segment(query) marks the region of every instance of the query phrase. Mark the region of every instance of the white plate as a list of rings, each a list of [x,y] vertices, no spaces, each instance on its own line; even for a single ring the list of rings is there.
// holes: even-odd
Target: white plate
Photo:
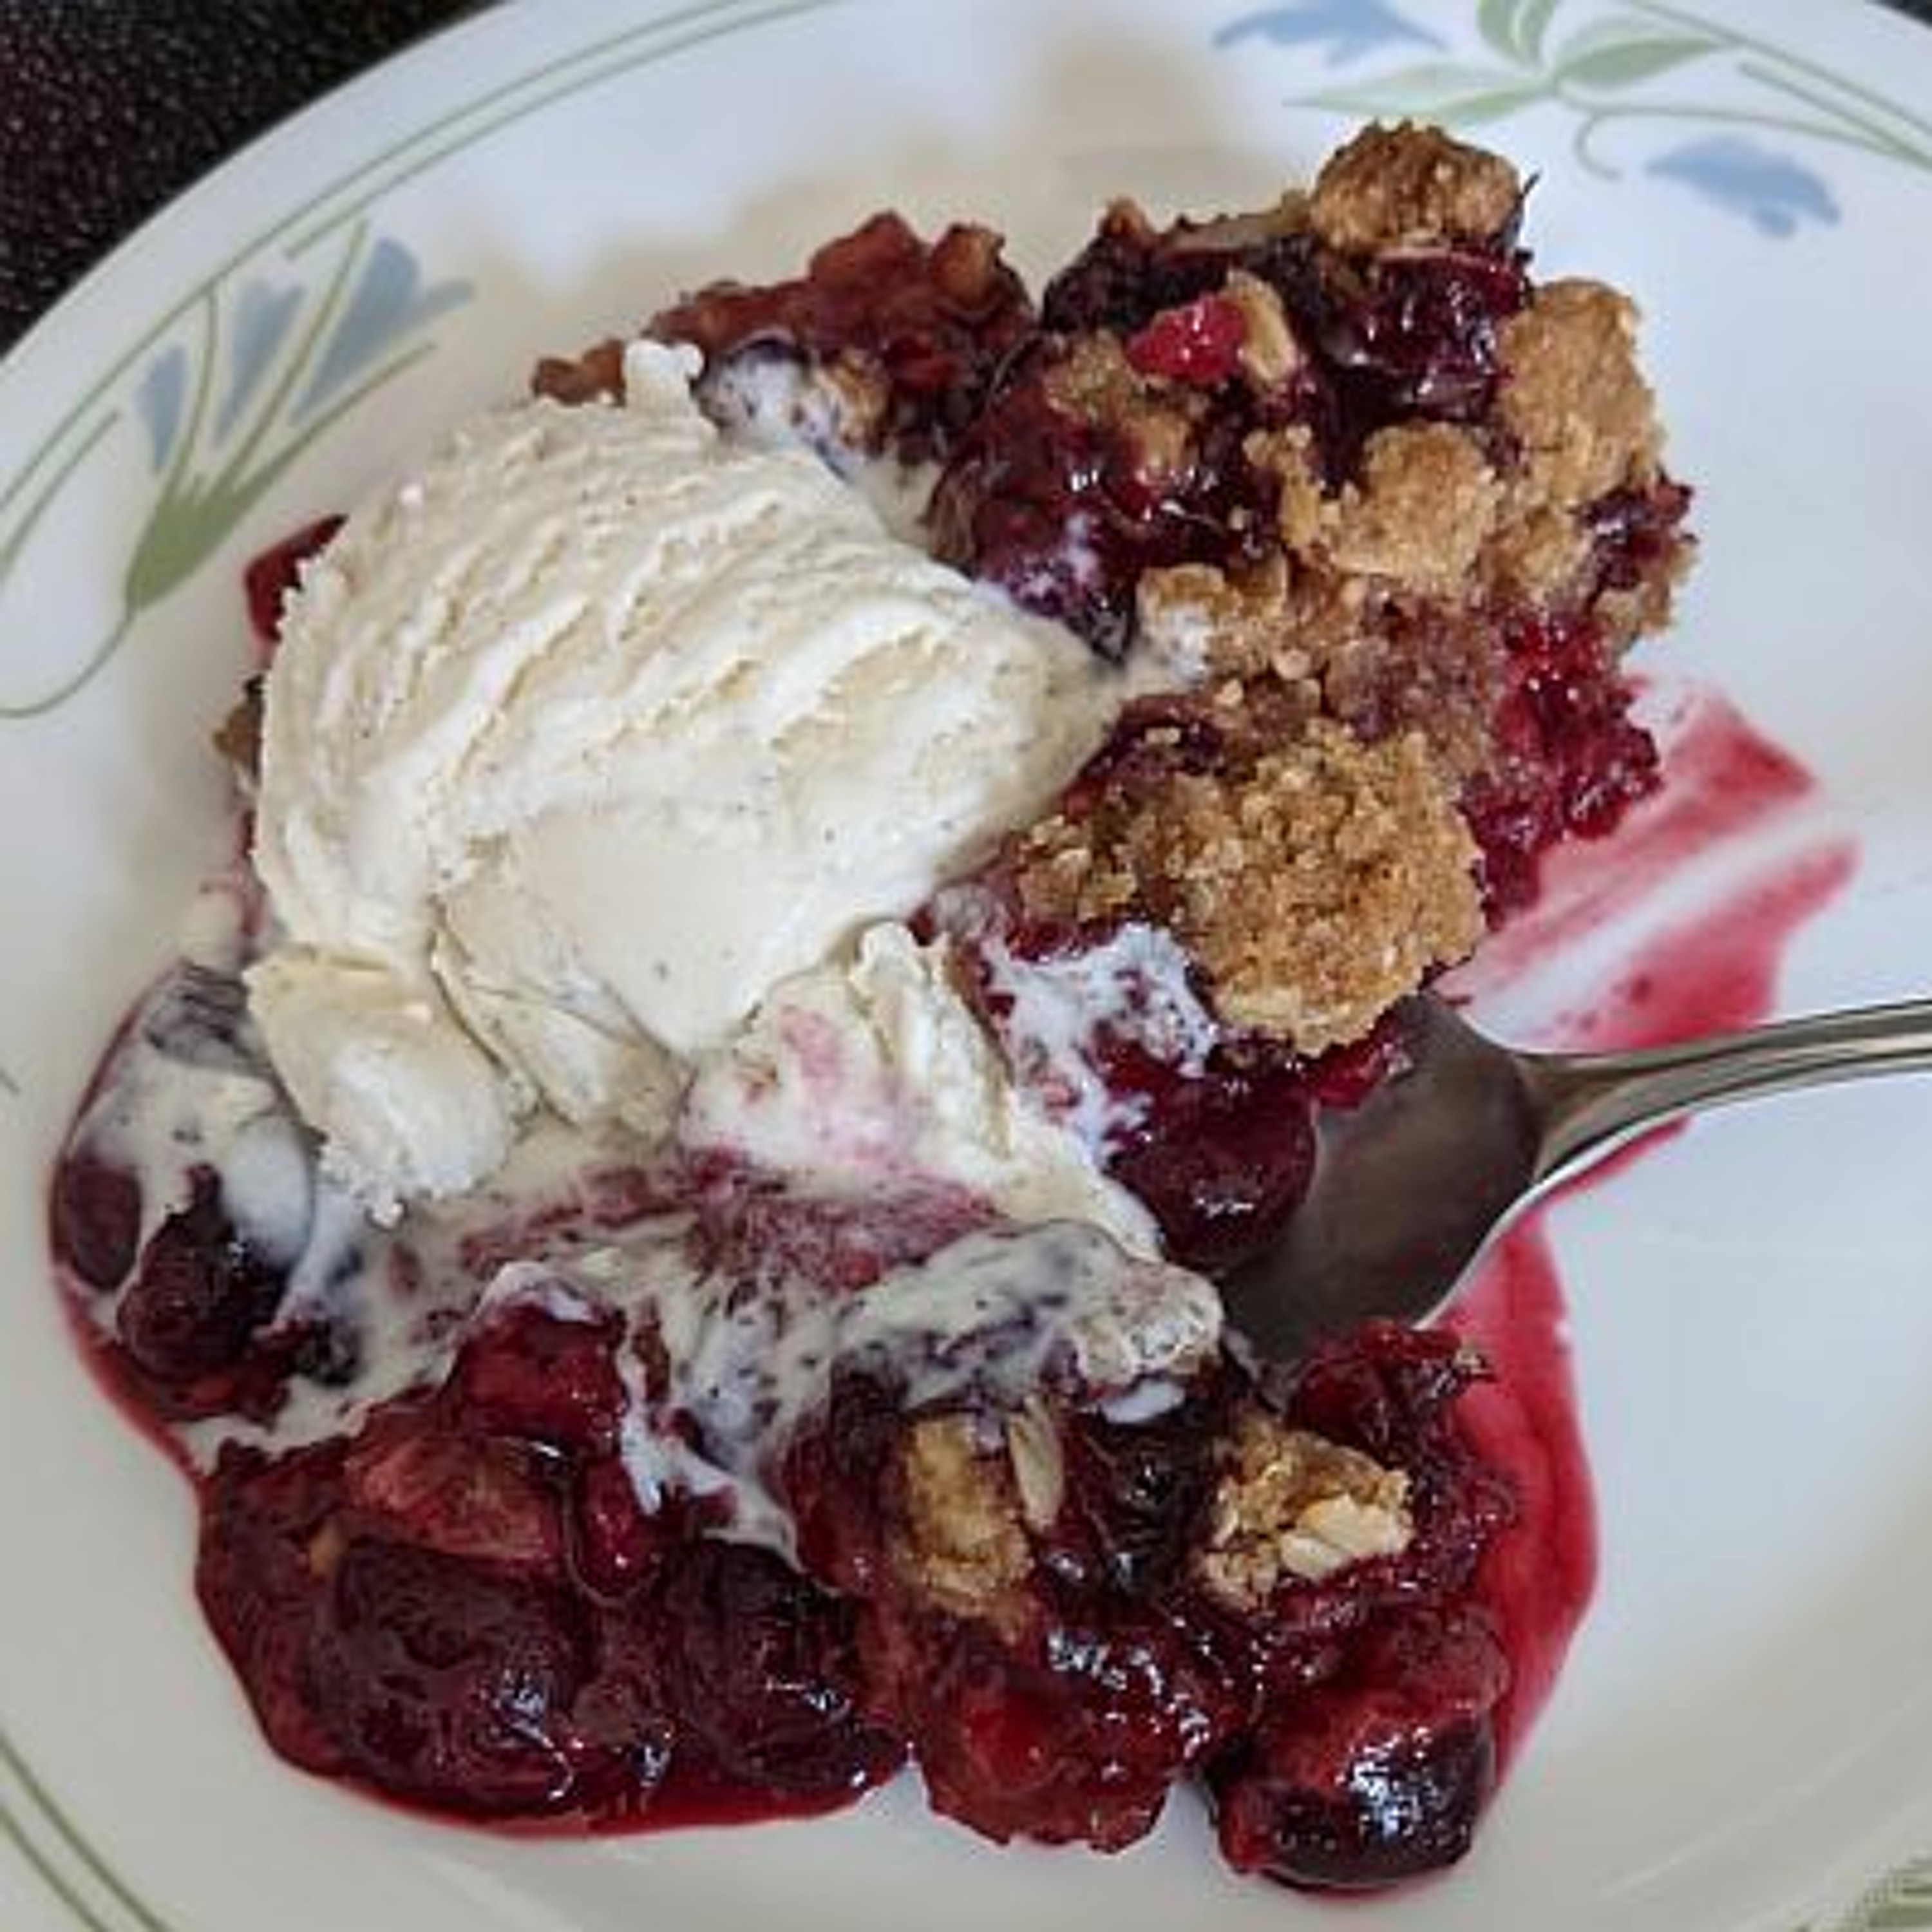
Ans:
[[[994,1851],[926,1817],[910,1782],[835,1822],[601,1842],[518,1842],[424,1824],[286,1770],[260,1742],[193,1606],[187,1490],[104,1403],[70,1350],[46,1277],[41,1204],[47,1162],[105,1030],[161,957],[191,880],[219,850],[220,781],[203,742],[244,661],[236,574],[258,545],[347,498],[459,412],[514,389],[533,354],[590,341],[706,276],[774,272],[878,204],[992,220],[1035,269],[1071,252],[1105,196],[1132,190],[1160,208],[1250,204],[1318,160],[1354,108],[1460,116],[1539,174],[1530,230],[1542,272],[1600,273],[1639,295],[1679,470],[1698,482],[1704,561],[1664,662],[1720,684],[1822,776],[1822,801],[1779,822],[1786,842],[1858,841],[1858,874],[1787,956],[1778,1001],[1794,1008],[1924,989],[1932,921],[1932,577],[1924,566],[1931,252],[1932,35],[1873,8],[1814,0],[1516,0],[1449,7],[1412,0],[550,0],[490,14],[351,88],[248,151],[166,212],[40,325],[0,370],[0,1920],[11,1932],[682,1928],[1305,1924],[1328,1909],[1226,1876],[1190,1805],[1126,1857]],[[1354,1925],[1722,1931],[1875,1924],[1845,1901],[1932,1840],[1932,1245],[1923,1196],[1932,1089],[1904,1082],[1768,1108],[1704,1126],[1556,1213],[1601,1503],[1602,1585],[1562,1683],[1468,1864],[1445,1880],[1364,1909]],[[1882,1924],[1932,1927],[1932,1894],[1901,1880]]]

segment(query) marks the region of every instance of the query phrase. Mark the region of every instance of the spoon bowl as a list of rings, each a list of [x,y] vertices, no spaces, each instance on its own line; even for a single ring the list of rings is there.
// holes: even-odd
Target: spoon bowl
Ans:
[[[1275,1246],[1230,1274],[1221,1285],[1232,1323],[1262,1358],[1292,1360],[1316,1340],[1375,1318],[1425,1323],[1451,1300],[1486,1246],[1532,1202],[1642,1134],[1694,1112],[1738,1100],[1874,1075],[1932,1069],[1932,1001],[1915,1001],[1803,1018],[1629,1054],[1562,1055],[1514,1051],[1486,1039],[1438,997],[1422,994],[1396,1007],[1397,1070],[1355,1106],[1322,1114],[1311,1187]]]

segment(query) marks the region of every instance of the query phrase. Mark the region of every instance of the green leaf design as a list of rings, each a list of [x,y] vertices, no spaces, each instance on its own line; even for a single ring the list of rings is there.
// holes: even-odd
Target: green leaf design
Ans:
[[[1522,0],[1481,0],[1476,14],[1478,29],[1486,44],[1504,57],[1514,60],[1519,55],[1516,19],[1521,9]]]
[[[1360,86],[1311,95],[1309,104],[1347,114],[1399,115],[1466,125],[1504,118],[1544,98],[1549,88],[1543,79],[1506,70],[1448,63],[1426,63],[1396,71]]]
[[[1588,25],[1566,41],[1558,53],[1553,70],[1556,82],[1611,92],[1630,87],[1685,64],[1716,50],[1721,44],[1714,35],[1690,31],[1660,31],[1642,20],[1615,17]]]
[[[1556,9],[1558,0],[1530,0],[1522,8],[1516,24],[1519,50],[1528,61],[1539,64],[1542,62],[1546,31]]]
[[[1478,27],[1486,43],[1504,57],[1520,64],[1534,66],[1540,64],[1544,37],[1558,0],[1481,0],[1477,16]]]

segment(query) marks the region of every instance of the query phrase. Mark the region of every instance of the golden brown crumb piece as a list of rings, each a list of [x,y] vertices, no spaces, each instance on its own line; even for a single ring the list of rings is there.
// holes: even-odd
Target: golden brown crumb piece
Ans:
[[[1234,270],[1227,277],[1222,292],[1241,314],[1245,334],[1238,354],[1238,364],[1247,380],[1257,390],[1266,392],[1282,385],[1300,365],[1304,356],[1278,293],[1265,282],[1245,271]]]
[[[1472,570],[1498,520],[1503,489],[1472,436],[1448,424],[1412,424],[1384,428],[1370,437],[1364,449],[1360,482],[1343,488],[1318,544],[1335,568],[1354,574],[1377,577],[1418,595],[1462,602],[1471,594]]]
[[[1333,517],[1334,503],[1321,472],[1318,454],[1313,430],[1304,424],[1256,432],[1245,440],[1243,454],[1258,471],[1274,475],[1278,487],[1277,526],[1282,541],[1291,554],[1311,553]]]
[[[1288,567],[1285,557],[1272,553],[1250,572],[1232,577],[1213,565],[1194,563],[1148,570],[1136,586],[1137,626],[1144,643],[1174,668],[1180,683],[1192,685],[1219,679],[1246,680],[1267,673],[1288,684],[1299,686],[1312,679],[1319,641],[1304,635],[1291,608]],[[1310,685],[1299,724],[1320,707],[1320,692]]]
[[[574,358],[545,357],[538,362],[531,377],[532,394],[572,406],[601,399],[621,400],[624,395],[623,362],[625,344],[617,338],[609,338],[594,345]]]
[[[963,308],[970,309],[996,301],[1012,274],[1002,258],[1003,238],[997,232],[978,224],[956,223],[948,226],[933,246],[928,261],[932,283],[945,297]]]
[[[218,754],[231,766],[238,776],[251,784],[259,772],[263,719],[263,680],[259,675],[247,681],[240,698],[214,734],[213,742]]]
[[[977,1450],[968,1420],[954,1416],[928,1418],[915,1424],[901,1450],[900,1474],[904,1517],[904,1535],[894,1546],[895,1564],[902,1580],[918,1590],[932,1606],[957,1616],[989,1623],[1010,1636],[1024,1620],[1027,1609],[1019,1588],[1030,1568],[1030,1556],[1010,1466],[1004,1458]]]
[[[1566,508],[1535,500],[1532,493],[1516,488],[1510,492],[1505,512],[1481,564],[1482,587],[1502,606],[1552,607],[1571,602],[1582,589],[1594,547],[1587,522]]]
[[[1640,637],[1652,634],[1665,626],[1670,620],[1676,588],[1688,572],[1694,552],[1693,542],[1683,542],[1664,567],[1646,575],[1640,584],[1628,590],[1606,590],[1598,595],[1592,612],[1603,634],[1607,649],[1614,655],[1626,650]]]
[[[1055,407],[1066,414],[1120,435],[1132,448],[1135,466],[1150,478],[1180,476],[1186,470],[1192,446],[1195,424],[1207,406],[1205,399],[1196,391],[1144,376],[1130,364],[1118,340],[1109,333],[1098,332],[1078,338],[1067,356],[1048,370],[1044,379],[1046,393]]]
[[[1244,1414],[1229,1444],[1209,1514],[1208,1535],[1194,1557],[1197,1573],[1209,1592],[1238,1613],[1258,1611],[1285,1581],[1319,1582],[1357,1561],[1400,1553],[1414,1534],[1406,1472],[1387,1468],[1364,1454],[1288,1425],[1265,1410],[1252,1407]]]
[[[1048,818],[1020,844],[1017,874],[1022,900],[1033,915],[1090,920],[1143,918],[1171,930],[1209,975],[1215,1007],[1228,1022],[1285,1039],[1308,1054],[1361,1037],[1391,1003],[1412,991],[1430,969],[1465,957],[1482,929],[1471,836],[1420,734],[1407,732],[1370,745],[1328,721],[1317,721],[1301,736],[1262,753],[1243,769],[1202,776],[1178,772],[1148,794],[1118,801],[1088,819]]]
[[[1368,127],[1329,159],[1318,176],[1309,206],[1311,225],[1322,242],[1343,254],[1370,254],[1389,249],[1490,239],[1504,227],[1515,213],[1522,190],[1514,167],[1498,156],[1457,142],[1438,128],[1406,123]]]
[[[1636,365],[1634,305],[1602,284],[1574,279],[1546,284],[1526,310],[1508,320],[1500,332],[1499,352],[1504,376],[1498,403],[1503,422],[1522,443],[1524,466],[1519,488],[1541,500],[1568,506],[1586,503],[1619,487],[1652,481],[1655,476],[1660,436],[1652,394]]]

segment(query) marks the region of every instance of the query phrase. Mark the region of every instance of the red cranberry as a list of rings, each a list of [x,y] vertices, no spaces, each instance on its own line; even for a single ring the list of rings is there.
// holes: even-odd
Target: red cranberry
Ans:
[[[554,1576],[561,1568],[562,1541],[555,1493],[535,1452],[521,1441],[474,1436],[446,1427],[440,1408],[434,1405],[398,1403],[376,1412],[350,1448],[345,1466],[346,1500],[380,1534],[509,1571]]]
[[[164,1220],[142,1252],[137,1276],[123,1297],[116,1315],[118,1338],[139,1367],[164,1383],[185,1384],[232,1367],[243,1357],[256,1330],[272,1317],[283,1287],[283,1277],[259,1260],[227,1220],[222,1208],[220,1183],[213,1171],[201,1168],[193,1174],[191,1202]]]
[[[195,1586],[203,1610],[274,1749],[292,1761],[314,1770],[332,1772],[341,1769],[341,1754],[310,1696],[306,1667],[309,1632],[339,1532],[333,1527],[341,1504],[344,1442],[334,1439],[271,1462],[255,1451],[226,1448],[204,1489]]]
[[[496,1310],[464,1342],[452,1378],[451,1396],[470,1429],[520,1437],[575,1456],[607,1456],[616,1450],[626,1396],[616,1365],[615,1324],[604,1318],[561,1318],[534,1302],[518,1302]]]
[[[1198,1078],[1172,1074],[1129,1083],[1146,1095],[1148,1111],[1127,1145],[1109,1160],[1109,1172],[1140,1198],[1159,1222],[1168,1253],[1183,1264],[1211,1273],[1229,1269],[1266,1246],[1305,1195],[1314,1168],[1315,1135],[1304,1078],[1298,1064],[1287,1058],[1244,1066],[1220,1056]]]
[[[1477,1819],[1495,1784],[1495,1756],[1490,1715],[1508,1682],[1508,1669],[1487,1622],[1474,1611],[1418,1611],[1375,1628],[1352,1652],[1346,1676],[1310,1690],[1292,1690],[1272,1708],[1241,1747],[1209,1774],[1222,1851],[1234,1868],[1300,1886],[1355,1890],[1382,1886],[1454,1863],[1468,1850]]]
[[[347,1764],[390,1790],[466,1811],[524,1813],[556,1808],[570,1799],[574,1781],[568,1708],[586,1673],[588,1640],[580,1611],[562,1594],[432,1550],[386,1541],[353,1540],[336,1561],[308,1646],[308,1678],[318,1709],[336,1737]]]
[[[139,1244],[142,1204],[140,1185],[131,1173],[82,1148],[66,1153],[57,1169],[52,1201],[52,1240],[56,1259],[91,1288],[106,1293],[120,1285],[134,1265]]]
[[[1069,1417],[1059,1432],[1065,1490],[1060,1516],[1042,1539],[1042,1553],[1060,1583],[1126,1598],[1147,1598],[1172,1582],[1198,1526],[1199,1512],[1214,1477],[1214,1445],[1228,1389],[1219,1379],[1148,1422],[1115,1424],[1095,1412]]]
[[[583,1467],[578,1477],[572,1550],[574,1569],[587,1588],[601,1597],[621,1599],[652,1571],[664,1550],[665,1536],[659,1524],[643,1511],[630,1473],[621,1461],[611,1457]]]
[[[874,1620],[868,1649],[893,1658],[890,1683],[893,1707],[907,1727],[934,1809],[1001,1843],[1016,1837],[1117,1850],[1142,1836],[1156,1821],[1172,1781],[1225,1738],[1245,1708],[1246,1697],[1160,1616],[1144,1613],[1091,1623],[1069,1621],[1052,1629],[1038,1660],[1002,1645],[987,1626],[926,1617],[897,1620],[890,1612]]]
[[[707,1539],[683,1552],[670,1574],[659,1605],[664,1677],[677,1717],[712,1765],[726,1778],[754,1786],[792,1792],[854,1790],[878,1781],[901,1762],[903,1744],[865,1717],[849,1608],[817,1588],[766,1550]]]
[[[1204,388],[1213,388],[1234,375],[1246,335],[1246,320],[1238,304],[1224,296],[1206,296],[1157,315],[1126,341],[1128,361],[1141,373]]]

